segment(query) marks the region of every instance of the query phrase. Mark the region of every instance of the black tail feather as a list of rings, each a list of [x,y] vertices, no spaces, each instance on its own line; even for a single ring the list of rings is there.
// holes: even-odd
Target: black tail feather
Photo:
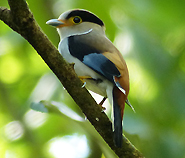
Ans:
[[[118,104],[114,96],[114,92],[113,94],[113,109],[114,123],[113,122],[114,126],[113,124],[114,136],[114,142],[116,146],[120,148],[122,147],[123,140],[122,131],[123,133],[122,124],[122,119],[120,106]]]

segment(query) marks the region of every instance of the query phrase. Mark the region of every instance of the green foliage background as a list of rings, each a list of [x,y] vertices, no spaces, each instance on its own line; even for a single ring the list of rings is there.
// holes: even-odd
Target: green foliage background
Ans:
[[[69,9],[76,8],[81,8],[89,10],[99,16],[104,22],[106,26],[106,34],[122,52],[128,66],[130,75],[130,92],[129,99],[137,113],[133,113],[130,108],[126,107],[124,118],[124,133],[130,140],[146,157],[155,158],[185,158],[185,50],[185,10],[184,12],[185,1],[181,0],[174,1],[170,0],[157,1],[155,0],[94,0],[65,0],[28,0],[29,6],[41,28],[57,47],[59,38],[55,29],[46,25],[45,22],[52,18],[56,18],[63,12]],[[80,117],[84,117],[80,110],[56,78],[28,42],[0,21],[0,157],[13,158],[43,158],[58,157],[51,150],[52,141],[61,138],[69,138],[66,136],[74,136],[80,139],[85,136],[89,147],[84,148],[81,145],[82,152],[70,157],[97,157],[115,157],[115,156],[87,121],[82,121]],[[40,101],[40,100],[55,101],[62,103],[63,108],[70,107],[65,110],[69,112],[68,117],[65,113],[56,114],[57,112],[44,113],[36,112],[30,109],[31,103]],[[0,6],[8,7],[7,1],[1,0]],[[74,119],[70,109],[74,111],[80,119]],[[108,105],[107,115],[112,116]],[[72,143],[70,147],[69,155],[73,152]],[[64,148],[59,146],[59,151],[64,152]],[[82,154],[87,152],[86,156]]]

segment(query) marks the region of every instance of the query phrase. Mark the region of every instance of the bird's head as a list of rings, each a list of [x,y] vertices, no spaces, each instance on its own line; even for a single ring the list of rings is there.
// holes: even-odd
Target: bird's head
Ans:
[[[59,34],[61,38],[62,39],[69,36],[76,35],[86,34],[91,32],[92,31],[98,32],[96,33],[100,34],[103,33],[104,35],[104,25],[103,21],[98,18],[97,16],[90,12],[82,9],[77,9],[73,10],[70,10],[65,12],[60,15],[58,19],[52,19],[46,22],[46,24],[56,27]]]

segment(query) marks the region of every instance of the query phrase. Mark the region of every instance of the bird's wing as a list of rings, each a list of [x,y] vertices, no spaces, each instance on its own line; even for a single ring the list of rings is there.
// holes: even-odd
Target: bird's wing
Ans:
[[[77,58],[86,65],[98,73],[106,78],[110,81],[114,83],[114,76],[119,77],[120,75],[120,73],[118,69],[112,61],[108,59],[104,54],[103,56],[103,51],[95,48],[79,40],[75,40],[75,36],[72,36],[68,38],[69,52],[70,50],[71,55]]]

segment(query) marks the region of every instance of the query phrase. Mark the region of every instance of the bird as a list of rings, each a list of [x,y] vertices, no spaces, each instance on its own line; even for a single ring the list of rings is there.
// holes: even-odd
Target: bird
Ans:
[[[60,41],[58,46],[58,50],[68,63],[74,63],[74,69],[79,78],[83,81],[86,88],[104,97],[100,104],[101,106],[107,97],[109,101],[113,108],[113,139],[115,146],[121,148],[123,141],[123,127],[122,123],[125,105],[126,102],[134,111],[132,106],[128,100],[129,88],[129,74],[126,62],[120,52],[107,37],[105,33],[105,26],[103,21],[97,16],[91,12],[83,9],[73,9],[65,12],[60,15],[58,19],[52,19],[47,21],[46,24],[53,26],[56,28],[60,37]]]

